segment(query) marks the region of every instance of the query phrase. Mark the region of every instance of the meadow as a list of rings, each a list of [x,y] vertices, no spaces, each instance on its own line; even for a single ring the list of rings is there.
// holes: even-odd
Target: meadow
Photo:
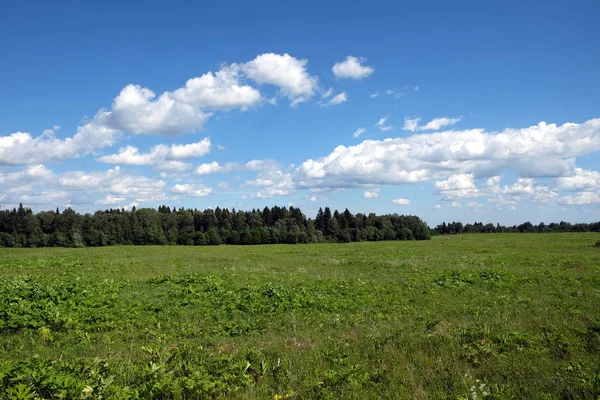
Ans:
[[[97,248],[0,249],[0,399],[347,399],[597,399],[600,394],[600,249],[593,247],[600,235],[592,233],[556,233],[552,234],[486,234],[435,236],[432,240],[329,244],[238,246],[117,246]]]

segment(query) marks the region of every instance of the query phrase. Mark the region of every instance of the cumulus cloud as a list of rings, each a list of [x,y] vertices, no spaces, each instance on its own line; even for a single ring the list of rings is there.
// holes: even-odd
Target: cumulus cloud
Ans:
[[[392,199],[392,203],[398,205],[408,205],[412,202],[409,199],[403,198]]]
[[[138,202],[159,201],[167,199],[164,193],[165,182],[144,176],[125,173],[118,167],[104,171],[96,171],[92,172],[78,171],[70,171],[61,175],[58,180],[58,184],[64,188],[76,190],[91,190],[128,199],[134,199]]]
[[[379,92],[375,92],[371,94],[370,97],[371,98],[375,98],[379,96],[380,94]]]
[[[294,194],[296,189],[292,174],[286,171],[276,162],[269,160],[254,160],[242,166],[241,168],[259,171],[256,179],[246,181],[245,186],[258,188],[258,191],[244,196],[245,199],[268,199],[277,196],[286,196]]]
[[[452,175],[473,174],[474,178],[499,175],[501,171],[521,165],[524,160],[538,159],[566,159],[589,154],[600,150],[600,119],[593,119],[580,124],[570,123],[559,126],[542,122],[536,126],[520,129],[507,129],[499,133],[487,132],[482,129],[417,134],[404,138],[391,138],[379,141],[366,140],[359,144],[348,147],[340,145],[325,157],[305,161],[296,169],[296,179],[302,187],[351,187],[369,184],[398,184],[447,179]],[[525,170],[520,172],[522,177],[527,177]]]
[[[453,203],[451,204],[453,208],[459,208],[461,207],[461,203],[454,201],[455,202],[451,202]]]
[[[210,72],[188,80],[183,87],[157,94],[149,88],[134,84],[126,85],[115,98],[109,110],[101,109],[91,121],[78,127],[74,135],[61,139],[54,137],[58,127],[46,131],[37,138],[26,132],[16,132],[6,136],[0,136],[0,164],[24,165],[41,163],[79,157],[88,154],[94,154],[104,148],[114,145],[122,133],[161,135],[173,136],[202,130],[205,123],[215,111],[238,108],[243,110],[266,101],[259,90],[242,81],[251,80],[259,84],[270,84],[278,87],[280,94],[290,99],[293,106],[311,98],[318,89],[318,79],[307,72],[307,60],[296,59],[288,54],[267,53],[258,56],[250,62],[225,66],[216,72]],[[331,100],[332,105],[348,100],[344,92]],[[181,168],[182,164],[170,163],[171,169]]]
[[[125,201],[127,199],[124,197],[119,197],[112,195],[108,195],[102,199],[95,201],[95,204],[100,205],[114,205],[119,204]]]
[[[233,67],[225,67],[215,73],[209,72],[199,77],[189,79],[184,87],[173,92],[173,97],[183,103],[196,105],[200,107],[211,109],[216,109],[245,108],[258,103],[262,100],[262,95],[258,90],[248,85],[241,85],[238,81],[240,74],[237,68]]]
[[[567,205],[581,205],[600,204],[600,193],[587,191],[585,192],[581,192],[574,195],[569,196],[565,196],[560,199],[560,203]]]
[[[379,188],[376,189],[363,192],[363,198],[368,199],[375,199],[379,198]]]
[[[165,200],[164,187],[166,182],[141,175],[125,173],[118,167],[104,171],[69,171],[58,174],[41,165],[33,165],[19,171],[9,172],[0,172],[0,183],[4,197],[3,202],[9,204],[45,205],[51,207],[81,204],[114,205],[126,201],[144,202]]]
[[[132,146],[128,146],[121,148],[117,154],[108,155],[98,158],[98,161],[111,164],[132,165],[142,165],[153,166],[160,170],[165,170],[178,171],[188,169],[192,165],[179,161],[185,159],[201,157],[209,153],[211,148],[211,143],[208,137],[199,142],[181,145],[177,144],[168,145],[160,144],[152,147],[148,153],[140,153],[139,149]]]
[[[212,188],[208,188],[202,185],[198,184],[175,184],[171,189],[171,193],[179,194],[191,197],[205,197],[209,195],[213,192]]]
[[[433,208],[437,210],[441,209],[443,207],[439,204],[438,204],[433,207]]]
[[[386,126],[387,119],[390,117],[388,116],[380,118],[380,119],[375,125],[376,127],[382,131],[387,131],[391,129],[393,127],[389,126]]]
[[[208,163],[203,163],[196,169],[194,173],[198,175],[207,175],[217,173],[225,173],[233,171],[254,170],[259,170],[266,165],[271,165],[273,162],[270,160],[252,160],[245,163],[229,162],[222,165],[215,161]]]
[[[457,175],[452,175],[445,180],[434,182],[434,186],[439,193],[443,194],[442,199],[446,200],[451,199],[470,198],[479,196],[483,194],[476,186],[474,180],[475,179],[474,174],[455,174]]]
[[[558,189],[566,191],[594,191],[592,190],[600,191],[600,172],[597,171],[587,170],[580,168],[575,168],[573,176],[560,177],[556,179],[556,185]]]
[[[176,99],[171,92],[166,92],[157,97],[155,93],[149,89],[136,85],[131,84],[124,87],[113,102],[112,109],[107,118],[109,125],[118,130],[134,134],[177,135],[201,130],[204,123],[212,114],[201,110],[198,105],[184,102]]]
[[[56,129],[50,130],[45,130],[43,134],[35,137],[25,132],[17,132],[7,136],[0,136],[0,164],[21,165],[36,164],[78,157],[87,154],[94,153],[104,148],[114,145],[118,138],[119,131],[105,126],[106,113],[101,112],[90,122],[78,127],[75,135],[63,139],[55,138]]]
[[[222,172],[226,172],[224,167],[220,166],[218,162],[214,161],[210,163],[204,163],[199,166],[198,167],[195,171],[194,173],[198,175],[205,175]]]
[[[351,56],[347,56],[345,61],[337,63],[332,67],[332,71],[336,78],[343,79],[349,78],[352,79],[362,79],[367,77],[374,72],[374,68],[367,66],[361,64],[367,60],[363,58],[359,58]]]
[[[295,58],[286,53],[282,55],[271,53],[266,53],[256,57],[255,59],[247,63],[238,66],[245,74],[249,78],[260,84],[271,84],[279,87],[281,94],[291,100],[293,106],[310,99],[318,88],[318,78],[314,76],[310,76],[307,69],[308,60]]]

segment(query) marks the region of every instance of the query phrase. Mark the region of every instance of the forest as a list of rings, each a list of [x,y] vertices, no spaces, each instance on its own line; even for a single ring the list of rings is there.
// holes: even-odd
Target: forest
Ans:
[[[600,222],[571,224],[566,222],[533,225],[529,222],[511,226],[478,222],[464,224],[460,222],[443,223],[432,229],[418,216],[393,214],[383,215],[358,213],[353,215],[347,208],[342,212],[320,208],[314,219],[308,218],[298,207],[266,207],[262,210],[243,211],[218,207],[204,210],[175,208],[162,205],[157,208],[110,209],[82,215],[70,208],[36,213],[20,204],[18,208],[0,211],[0,247],[91,247],[115,245],[215,245],[226,244],[247,245],[270,244],[325,243],[343,243],[367,241],[410,240],[429,240],[432,235],[445,235],[475,233],[539,233],[562,232],[600,232]]]
[[[547,224],[543,222],[535,225],[530,222],[526,222],[519,225],[505,226],[498,223],[495,225],[491,223],[484,224],[481,222],[476,222],[472,224],[468,223],[463,225],[461,222],[442,223],[434,228],[432,234],[439,234],[444,235],[451,234],[474,233],[533,233],[572,232],[600,232],[600,222],[572,224],[568,222],[562,221],[558,223],[551,223]]]
[[[262,210],[240,211],[217,208],[202,211],[182,208],[177,209],[162,205],[157,210],[151,208],[113,209],[82,215],[69,208],[62,211],[43,211],[36,214],[21,204],[16,209],[0,211],[0,247],[88,247],[115,245],[206,245],[237,244],[241,245],[371,241],[394,240],[428,240],[431,236],[429,228],[419,217],[400,215],[351,214],[347,209],[342,212],[332,211],[327,207],[319,210],[314,220],[306,217],[298,207],[266,207]]]

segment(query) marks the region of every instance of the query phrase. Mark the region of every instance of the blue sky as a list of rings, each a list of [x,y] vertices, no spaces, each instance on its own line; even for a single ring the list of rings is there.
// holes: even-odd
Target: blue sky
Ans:
[[[232,2],[207,6],[199,2],[106,2],[100,5],[88,2],[3,3],[0,16],[0,203],[5,209],[21,202],[35,210],[70,206],[82,213],[112,207],[172,205],[204,209],[213,206],[247,208],[293,204],[312,216],[323,206],[361,212],[417,214],[430,224],[453,220],[511,223],[569,220],[588,221],[600,219],[600,27],[600,4],[595,1],[557,2],[410,2],[388,1],[352,2],[305,2],[292,6],[279,2]]]

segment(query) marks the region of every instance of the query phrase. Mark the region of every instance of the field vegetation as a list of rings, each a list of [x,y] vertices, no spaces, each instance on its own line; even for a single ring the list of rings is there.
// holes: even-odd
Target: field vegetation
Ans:
[[[600,238],[596,233],[508,234],[435,236],[430,241],[393,241],[369,243],[247,246],[119,246],[72,249],[60,248],[0,249],[0,399],[349,399],[597,399],[600,394],[600,249],[594,246]]]

